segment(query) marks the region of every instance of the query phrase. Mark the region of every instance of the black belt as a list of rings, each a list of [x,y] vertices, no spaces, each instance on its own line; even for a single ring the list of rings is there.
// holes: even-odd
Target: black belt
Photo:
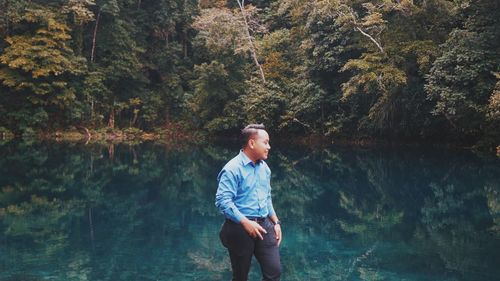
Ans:
[[[261,223],[266,222],[264,221],[268,218],[266,217],[247,217],[249,220],[254,221],[258,223]]]
[[[260,224],[260,223],[264,223],[266,221],[267,217],[248,217],[246,218],[252,221],[254,221]],[[226,222],[235,223],[235,222],[231,220],[226,218]]]

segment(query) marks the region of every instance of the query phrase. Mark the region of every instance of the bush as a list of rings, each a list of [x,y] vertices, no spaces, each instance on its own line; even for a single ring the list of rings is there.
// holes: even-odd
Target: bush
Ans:
[[[14,134],[8,129],[2,126],[0,126],[0,139],[9,139],[14,137]]]

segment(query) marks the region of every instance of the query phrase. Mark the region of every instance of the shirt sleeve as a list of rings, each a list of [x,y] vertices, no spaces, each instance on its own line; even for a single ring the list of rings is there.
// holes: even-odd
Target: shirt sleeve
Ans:
[[[276,215],[276,213],[273,206],[272,200],[271,189],[272,189],[270,185],[269,187],[269,190],[267,198],[267,204],[268,212],[269,212],[268,216],[271,217],[274,215]],[[266,169],[268,175],[269,181],[270,184],[271,172],[270,170],[267,166]]]
[[[239,224],[244,217],[235,205],[233,201],[237,194],[238,182],[235,176],[229,171],[223,169],[219,174],[218,179],[218,188],[216,194],[215,204],[218,209],[229,219]]]
[[[268,201],[267,209],[268,207],[268,212],[269,212],[268,216],[271,217],[274,215],[276,215],[273,205],[272,201],[271,192],[272,191],[269,191],[268,198],[267,203]]]

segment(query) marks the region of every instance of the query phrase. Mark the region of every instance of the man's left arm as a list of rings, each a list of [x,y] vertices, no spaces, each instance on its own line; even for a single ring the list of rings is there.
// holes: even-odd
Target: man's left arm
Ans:
[[[269,213],[269,217],[270,219],[273,223],[278,246],[279,246],[282,240],[282,237],[281,224],[273,208],[272,204],[272,200],[270,194],[269,195],[268,203]]]
[[[279,246],[282,240],[282,236],[281,225],[273,206],[271,192],[271,188],[269,188],[268,198],[267,199],[268,209],[269,213],[268,216],[273,223],[278,246]],[[269,168],[268,172],[269,180],[270,178],[270,170]]]

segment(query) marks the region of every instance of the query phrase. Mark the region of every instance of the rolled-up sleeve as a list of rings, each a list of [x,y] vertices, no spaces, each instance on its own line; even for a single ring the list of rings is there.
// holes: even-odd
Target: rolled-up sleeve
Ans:
[[[224,169],[218,174],[218,188],[216,193],[215,204],[218,209],[229,219],[239,224],[244,217],[235,205],[234,202],[234,198],[236,197],[238,185],[238,181],[232,172]]]

